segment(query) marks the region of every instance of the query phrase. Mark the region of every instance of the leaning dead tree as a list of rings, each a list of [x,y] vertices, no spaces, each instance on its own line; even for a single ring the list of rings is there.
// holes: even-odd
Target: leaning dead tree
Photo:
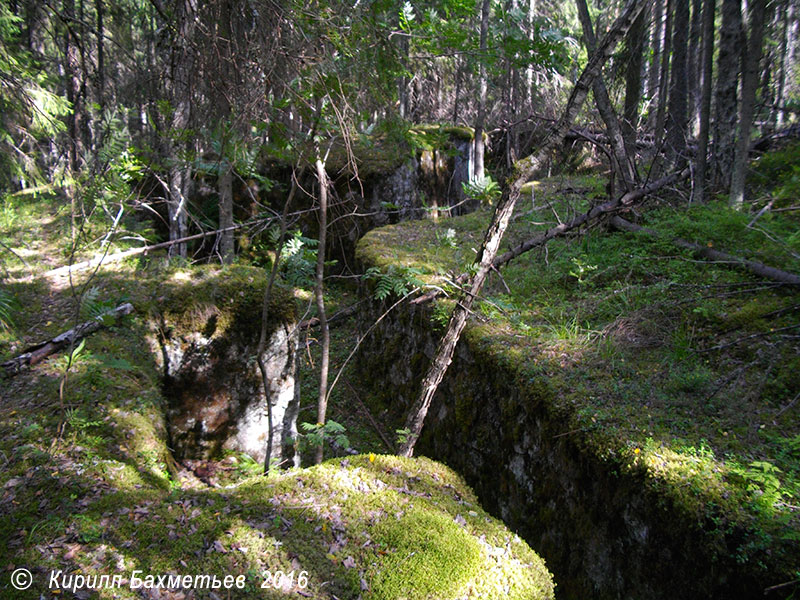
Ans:
[[[585,100],[595,78],[599,76],[602,68],[641,11],[649,4],[650,0],[631,0],[603,39],[597,46],[571,92],[565,112],[550,131],[537,152],[517,162],[515,166],[513,179],[499,200],[477,256],[477,269],[467,288],[453,310],[446,330],[421,385],[421,392],[410,411],[406,423],[407,436],[399,451],[401,456],[411,456],[422,429],[431,401],[448,368],[474,300],[479,294],[490,271],[494,268],[493,264],[501,241],[521,193],[522,186],[528,181],[553,148],[562,142]]]

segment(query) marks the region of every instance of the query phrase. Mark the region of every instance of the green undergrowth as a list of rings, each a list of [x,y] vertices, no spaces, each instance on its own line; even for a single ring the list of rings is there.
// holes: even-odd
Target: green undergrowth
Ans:
[[[640,223],[664,234],[659,238],[594,229],[525,254],[491,277],[465,334],[469,343],[521,381],[542,382],[551,390],[548,408],[563,419],[563,433],[618,472],[646,472],[648,484],[668,495],[701,524],[711,518],[722,531],[744,526],[751,534],[736,550],[740,562],[758,561],[768,555],[797,570],[800,541],[800,367],[800,306],[796,292],[725,264],[712,264],[672,245],[670,238],[676,236],[800,274],[800,244],[794,223],[781,213],[765,213],[750,227],[754,214],[734,213],[721,203],[698,206],[653,202],[642,213]],[[387,227],[368,233],[357,250],[362,264],[387,272],[392,264],[417,273],[428,285],[452,292],[454,275],[468,271],[488,222],[488,211],[433,224],[412,222]],[[586,208],[597,188],[590,177],[581,180],[537,182],[533,199],[523,197],[503,246],[509,247]],[[451,305],[445,299],[431,309],[432,326],[444,330]],[[442,243],[442,231],[454,230],[457,243]]]
[[[71,351],[56,354],[13,378],[0,380],[0,596],[11,599],[52,598],[282,598],[286,597],[387,599],[502,598],[553,598],[553,582],[541,559],[523,542],[479,507],[472,492],[456,474],[433,461],[378,455],[375,435],[345,408],[347,386],[341,381],[332,399],[331,414],[347,422],[348,434],[364,454],[331,460],[319,466],[260,476],[261,466],[245,455],[232,453],[200,466],[215,472],[213,481],[201,481],[196,473],[175,462],[170,454],[154,328],[165,325],[210,336],[260,320],[261,294],[266,278],[262,269],[236,265],[227,268],[172,265],[158,256],[108,265],[87,281],[85,273],[75,276],[73,289],[65,279],[18,278],[5,287],[15,301],[13,326],[0,332],[0,361],[126,300],[135,304],[135,313],[92,335]],[[197,589],[192,597],[188,589],[131,590],[133,574],[145,580],[146,576],[199,575],[242,577],[244,589]],[[276,320],[307,317],[308,293],[276,287],[271,313]],[[98,577],[120,575],[122,584],[112,589],[67,589],[77,576]],[[32,571],[33,584],[28,590],[14,590],[9,577],[18,567]],[[352,294],[341,290],[330,299],[331,311],[350,303]],[[308,356],[318,365],[314,332],[308,337]],[[47,256],[53,247],[46,239],[36,250],[38,259]],[[303,397],[315,397],[308,381],[304,383]],[[341,364],[346,356],[335,352],[334,365]],[[83,297],[82,308],[76,311],[75,294]],[[300,421],[314,419],[305,411]]]

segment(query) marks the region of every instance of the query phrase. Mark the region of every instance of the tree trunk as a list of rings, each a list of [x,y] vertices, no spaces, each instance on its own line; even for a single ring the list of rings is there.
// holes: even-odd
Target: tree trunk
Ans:
[[[663,35],[664,0],[655,0],[652,11],[653,15],[653,21],[651,39],[651,46],[652,52],[648,72],[647,92],[648,110],[648,119],[647,123],[649,127],[654,127],[657,113],[657,105],[653,103],[657,98],[660,79],[660,70]]]
[[[646,24],[646,13],[642,12],[637,18],[630,30],[627,37],[627,59],[625,97],[622,127],[622,134],[626,155],[632,160],[636,155],[636,142],[639,114],[639,107],[641,96],[644,39]]]
[[[231,99],[233,86],[232,43],[231,27],[232,9],[230,0],[226,0],[220,3],[220,16],[218,22],[219,32],[215,39],[215,43],[218,47],[218,72],[220,76],[218,91],[219,122],[222,139],[220,141],[220,173],[218,181],[219,201],[219,227],[223,230],[219,238],[219,251],[223,264],[230,264],[234,258],[234,238],[233,229],[227,229],[233,225],[233,168],[231,156],[230,139],[233,134],[233,125]]]
[[[779,46],[779,60],[777,82],[777,87],[775,95],[775,105],[771,114],[771,121],[777,129],[782,126],[785,118],[785,114],[783,109],[785,102],[785,88],[787,68],[788,47],[788,35],[790,28],[789,22],[792,17],[793,4],[788,0],[781,5],[779,21],[782,23],[781,40]]]
[[[660,77],[659,81],[658,104],[655,126],[655,130],[656,150],[659,150],[663,141],[666,119],[666,111],[668,103],[668,87],[670,68],[673,21],[672,16],[675,0],[666,0],[664,32],[663,33],[663,50],[661,56]]]
[[[168,143],[169,177],[170,196],[168,200],[169,240],[175,240],[187,237],[188,225],[188,210],[186,198],[191,172],[189,167],[183,164],[179,157],[183,142],[178,141],[190,122],[193,83],[192,78],[194,63],[192,40],[195,26],[196,0],[180,0],[176,6],[176,15],[177,21],[174,34],[169,82],[172,105],[171,139]],[[187,246],[181,243],[170,247],[169,256],[187,257]]]
[[[713,154],[714,183],[721,189],[729,189],[734,158],[737,117],[737,91],[739,79],[741,48],[741,0],[722,0],[722,25],[720,33],[720,44],[718,58],[715,123]]]
[[[264,356],[267,340],[269,309],[271,304],[272,292],[277,275],[280,268],[281,254],[285,240],[288,223],[288,212],[297,190],[297,182],[296,173],[293,172],[291,180],[291,188],[284,205],[280,223],[280,231],[274,258],[266,288],[262,300],[262,305],[259,341],[256,352],[256,360],[260,371],[265,400],[267,408],[268,425],[267,440],[263,469],[263,473],[266,477],[271,471],[274,439],[273,413],[269,385],[269,380]],[[294,466],[300,466],[298,460]]]
[[[99,112],[101,115],[105,107],[105,78],[104,74],[105,68],[104,35],[104,5],[103,0],[96,0],[95,4],[96,14],[97,59],[97,102],[100,108]],[[102,131],[98,138],[98,146],[102,145]]]
[[[320,375],[318,399],[317,424],[321,426],[325,424],[327,407],[330,336],[324,300],[324,268],[326,248],[327,205],[328,182],[324,164],[318,153],[315,163],[319,189],[319,228],[315,285],[315,296],[321,334],[321,346]],[[316,450],[315,462],[318,464],[322,462],[324,451],[324,445],[320,444]]]
[[[223,264],[231,264],[234,258],[234,232],[232,228],[233,224],[233,194],[232,190],[233,176],[233,167],[227,159],[223,159],[221,166],[222,171],[219,178],[218,189],[219,187],[219,226],[222,231],[219,235],[219,251]]]
[[[738,136],[736,141],[735,154],[732,172],[729,205],[736,210],[741,210],[743,206],[745,181],[749,155],[750,143],[754,112],[756,91],[759,81],[759,67],[762,53],[766,0],[749,0],[748,7],[750,32],[745,44],[746,49],[742,87],[742,97],[739,121]]]
[[[670,80],[669,105],[667,123],[667,155],[669,163],[673,165],[680,164],[686,160],[687,108],[688,89],[687,84],[687,37],[689,25],[689,0],[674,0],[674,21],[672,46],[673,51]]]
[[[688,109],[688,123],[690,136],[694,133],[697,121],[697,114],[700,101],[699,81],[701,77],[702,63],[701,55],[702,5],[703,0],[692,0],[691,11],[691,23],[689,31],[687,67]]]
[[[699,111],[700,120],[698,140],[697,165],[693,201],[701,203],[705,201],[705,192],[707,180],[708,148],[713,80],[714,25],[715,15],[715,0],[705,0],[703,9],[702,58],[701,86],[702,90]]]
[[[495,259],[501,241],[521,192],[522,187],[546,158],[550,151],[562,142],[585,99],[595,77],[599,76],[603,66],[642,9],[648,4],[649,0],[631,0],[589,60],[573,88],[564,113],[545,139],[537,152],[517,162],[513,179],[498,202],[477,257],[478,269],[453,310],[447,329],[437,348],[435,355],[421,385],[421,392],[411,409],[406,422],[407,436],[399,451],[401,456],[412,456],[432,399],[448,368],[474,299],[479,293]]]
[[[454,101],[452,121],[453,125],[457,125],[459,116],[459,100],[461,93],[462,69],[462,62],[458,56],[454,57],[455,65],[455,82]]]
[[[479,181],[484,178],[484,153],[485,149],[484,136],[488,87],[486,63],[487,59],[487,43],[490,8],[490,0],[482,0],[481,11],[479,72],[479,98],[477,115],[474,133],[474,180]]]
[[[611,143],[614,160],[614,170],[626,191],[632,189],[637,178],[634,164],[625,151],[625,146],[621,128],[616,114],[613,108],[605,85],[600,76],[593,80],[592,89],[597,107],[606,126]],[[577,7],[587,49],[590,56],[594,49],[596,41],[587,5],[585,0],[576,0]]]
[[[63,13],[66,20],[64,36],[64,65],[65,83],[67,99],[73,107],[68,117],[67,161],[70,180],[65,189],[70,201],[71,221],[71,237],[73,244],[77,241],[79,204],[78,195],[75,184],[80,166],[80,159],[83,153],[81,138],[83,111],[83,98],[81,92],[80,62],[78,42],[74,32],[75,18],[75,11],[74,0],[63,0]]]

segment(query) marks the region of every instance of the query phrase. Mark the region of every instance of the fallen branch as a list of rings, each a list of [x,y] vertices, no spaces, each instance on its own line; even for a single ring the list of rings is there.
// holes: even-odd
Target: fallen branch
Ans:
[[[645,186],[626,193],[619,198],[598,205],[568,221],[560,224],[522,243],[494,259],[493,266],[497,268],[503,266],[515,258],[534,248],[544,245],[553,238],[560,237],[577,228],[597,221],[608,214],[613,213],[625,208],[630,208],[642,199],[660,189],[678,181],[689,175],[690,169],[686,168],[668,175]]]
[[[49,340],[30,347],[22,354],[1,364],[6,377],[14,376],[27,367],[32,367],[51,355],[67,347],[76,345],[81,339],[105,327],[108,317],[118,318],[133,312],[134,308],[131,303],[125,303],[115,308],[105,312],[94,319],[83,323]]]
[[[71,272],[85,270],[103,264],[107,264],[154,250],[168,247],[172,245],[186,242],[234,230],[253,223],[235,225],[222,229],[196,234],[182,238],[154,244],[112,254],[107,255],[73,264],[64,266],[42,273],[39,277],[51,277],[67,275]]]
[[[767,331],[760,332],[738,338],[730,342],[703,349],[696,350],[696,352],[701,353],[724,349],[738,344],[744,341],[763,337],[767,337],[775,334],[800,328],[800,324],[793,325]]]
[[[359,302],[344,308],[338,311],[327,319],[330,326],[339,321],[342,321],[356,314],[359,305],[362,301]],[[302,321],[297,325],[300,330],[304,330],[319,326],[320,322],[318,317],[312,317],[312,318]]]
[[[349,387],[354,397],[362,410],[365,414],[376,432],[383,442],[389,453],[393,453],[394,449],[393,445],[384,433],[382,429],[374,418],[366,405],[360,397],[355,389],[347,379],[344,379],[345,384]]]
[[[679,247],[690,250],[697,255],[708,260],[730,263],[742,267],[759,276],[787,285],[800,286],[800,276],[792,273],[724,252],[679,238],[672,238],[672,243]],[[618,216],[611,218],[611,224],[618,229],[630,232],[647,234],[656,237],[661,237],[657,231],[632,223]]]

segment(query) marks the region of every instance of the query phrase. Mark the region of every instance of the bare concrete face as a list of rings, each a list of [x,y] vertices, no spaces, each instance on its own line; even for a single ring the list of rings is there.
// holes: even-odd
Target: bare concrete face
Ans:
[[[173,298],[168,301],[170,308],[158,314],[154,340],[164,378],[165,409],[171,449],[178,459],[203,459],[216,457],[224,450],[242,451],[262,463],[267,451],[269,428],[267,403],[256,358],[256,352],[260,335],[260,312],[257,300],[261,294],[257,291],[251,294],[225,293],[226,302],[215,301],[199,308],[187,298],[185,314],[181,312],[182,303]],[[271,457],[280,460],[283,466],[294,466],[297,460],[294,444],[297,433],[296,422],[299,405],[296,377],[296,337],[292,334],[294,322],[271,322],[266,349],[262,356],[266,366],[269,383],[268,397],[272,410],[273,443]],[[225,305],[234,297],[239,306]]]

